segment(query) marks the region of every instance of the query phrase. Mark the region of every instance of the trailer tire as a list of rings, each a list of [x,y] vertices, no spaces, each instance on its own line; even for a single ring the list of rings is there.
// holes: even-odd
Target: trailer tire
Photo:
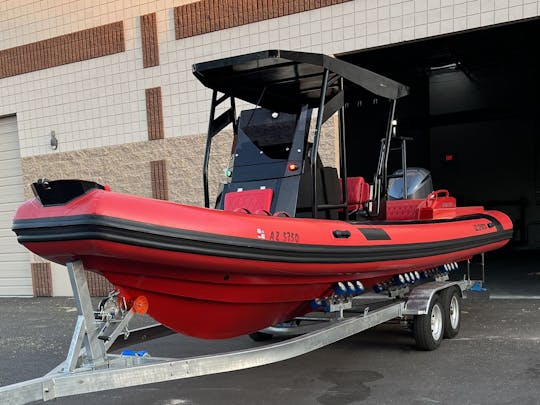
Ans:
[[[441,301],[444,311],[444,338],[450,339],[455,337],[459,333],[461,322],[461,296],[457,288],[454,286],[446,289],[441,292]]]
[[[415,338],[417,349],[421,350],[430,351],[437,349],[441,344],[444,334],[444,310],[438,295],[435,295],[432,300],[427,314],[415,316],[413,327],[413,333]]]
[[[253,332],[255,333],[250,333],[249,336],[253,341],[258,342],[267,341],[272,339],[273,337],[273,335],[268,333],[260,332]]]

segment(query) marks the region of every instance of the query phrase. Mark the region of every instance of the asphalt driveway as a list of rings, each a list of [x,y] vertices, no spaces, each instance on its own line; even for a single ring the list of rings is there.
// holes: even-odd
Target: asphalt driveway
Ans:
[[[275,364],[242,371],[103,392],[55,400],[57,404],[145,404],[168,405],[191,404],[209,405],[246,404],[320,404],[324,405],[373,404],[540,404],[540,300],[464,300],[462,329],[457,338],[445,341],[435,352],[420,352],[415,350],[412,336],[396,324],[386,324],[298,358]],[[0,386],[44,375],[65,358],[76,316],[73,298],[35,298],[31,299],[1,299],[0,326]],[[232,350],[261,344],[244,337],[221,341],[205,341],[174,335],[138,345],[134,348],[147,350],[154,356],[178,357]]]

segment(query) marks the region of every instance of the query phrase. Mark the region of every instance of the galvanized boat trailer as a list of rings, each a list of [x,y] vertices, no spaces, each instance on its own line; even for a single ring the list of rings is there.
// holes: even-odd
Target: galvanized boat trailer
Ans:
[[[358,299],[346,299],[334,304],[330,314],[300,318],[293,322],[269,328],[252,335],[260,337],[270,337],[274,335],[298,335],[292,338],[265,345],[231,352],[178,359],[151,357],[145,352],[125,352],[119,355],[107,353],[119,347],[137,343],[133,341],[142,336],[145,341],[174,333],[160,325],[154,325],[136,330],[128,330],[129,322],[145,303],[136,301],[129,309],[125,304],[116,307],[109,304],[118,298],[113,294],[101,304],[99,313],[94,312],[82,263],[78,261],[67,264],[78,312],[78,317],[66,360],[43,377],[18,383],[0,388],[0,404],[23,404],[35,401],[46,401],[61,397],[227,372],[265,365],[292,358],[315,350],[396,318],[400,318],[406,326],[412,326],[419,347],[428,350],[435,349],[442,339],[444,318],[444,312],[448,312],[449,322],[459,330],[459,304],[462,292],[473,283],[469,280],[449,282],[447,274],[436,275],[435,281],[424,283],[416,287],[406,285],[389,289],[388,294],[391,299],[381,305],[360,304]],[[449,296],[450,311],[442,307],[443,296]]]

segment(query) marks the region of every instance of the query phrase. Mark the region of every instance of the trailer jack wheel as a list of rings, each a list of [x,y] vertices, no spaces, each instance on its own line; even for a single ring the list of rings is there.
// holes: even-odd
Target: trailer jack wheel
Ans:
[[[267,341],[272,339],[273,337],[273,335],[268,333],[260,332],[253,332],[255,333],[250,333],[249,336],[253,341],[258,342]]]
[[[420,350],[424,350],[429,351],[437,349],[439,347],[444,335],[444,310],[438,296],[435,296],[432,300],[427,314],[415,316],[413,330],[417,348]]]
[[[452,339],[459,333],[461,321],[461,295],[455,287],[449,287],[441,292],[441,301],[444,311],[444,338]]]

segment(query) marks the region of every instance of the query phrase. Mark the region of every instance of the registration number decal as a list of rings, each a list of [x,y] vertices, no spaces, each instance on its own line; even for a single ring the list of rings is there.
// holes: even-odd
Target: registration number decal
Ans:
[[[299,238],[300,240],[299,234],[295,232],[283,231],[271,231],[268,240],[281,242],[294,243],[299,243]]]
[[[300,238],[299,234],[295,232],[283,231],[277,231],[275,230],[268,232],[261,228],[256,228],[256,234],[258,239],[273,241],[291,243],[299,243]]]

